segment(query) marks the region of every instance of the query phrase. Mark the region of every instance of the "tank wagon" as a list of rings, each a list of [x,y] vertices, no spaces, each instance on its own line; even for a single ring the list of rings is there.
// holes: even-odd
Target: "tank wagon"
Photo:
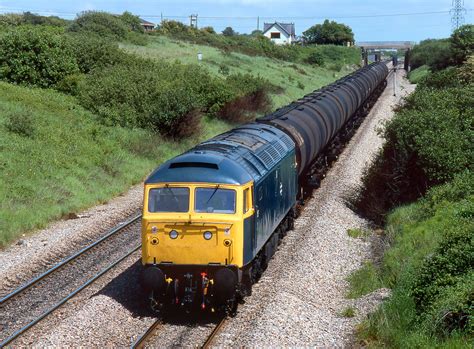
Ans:
[[[202,309],[234,311],[239,300],[251,293],[252,285],[260,276],[287,231],[293,228],[296,203],[309,195],[310,190],[318,185],[325,169],[351,135],[361,116],[365,115],[385,86],[388,69],[385,63],[375,63],[361,69],[266,116],[217,136],[168,161],[155,170],[145,182],[142,227],[142,285],[149,294],[154,305],[175,305],[187,308],[198,307]]]

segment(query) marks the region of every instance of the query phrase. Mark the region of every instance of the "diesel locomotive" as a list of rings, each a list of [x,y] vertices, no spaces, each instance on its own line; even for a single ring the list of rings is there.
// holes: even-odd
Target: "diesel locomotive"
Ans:
[[[309,196],[312,189],[318,186],[325,169],[354,131],[357,125],[386,86],[388,71],[386,63],[378,62],[365,67],[270,114],[215,137],[168,161],[156,169],[145,182],[142,224],[142,285],[149,294],[154,305],[177,305],[187,308],[198,307],[202,309],[234,311],[239,300],[251,293],[253,284],[260,276],[287,231],[293,228],[296,204]]]

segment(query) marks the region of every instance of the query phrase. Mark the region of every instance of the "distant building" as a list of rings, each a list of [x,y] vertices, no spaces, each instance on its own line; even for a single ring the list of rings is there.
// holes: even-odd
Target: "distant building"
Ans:
[[[273,23],[264,23],[263,35],[267,37],[273,41],[276,45],[290,44],[295,41],[295,27],[294,23],[283,23],[275,22]]]
[[[144,28],[145,32],[151,31],[154,30],[155,26],[155,24],[147,21],[140,18],[141,23],[140,23],[143,28]]]

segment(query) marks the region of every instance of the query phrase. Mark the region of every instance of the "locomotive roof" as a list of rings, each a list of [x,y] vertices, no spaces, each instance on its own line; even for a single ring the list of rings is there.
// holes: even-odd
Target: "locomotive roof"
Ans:
[[[264,176],[282,159],[294,150],[294,144],[290,137],[275,127],[263,124],[251,123],[242,126],[217,136],[196,146],[192,149],[168,161],[156,169],[144,183],[148,184],[157,183],[184,182],[232,184],[239,185],[247,183],[252,180],[257,181]]]

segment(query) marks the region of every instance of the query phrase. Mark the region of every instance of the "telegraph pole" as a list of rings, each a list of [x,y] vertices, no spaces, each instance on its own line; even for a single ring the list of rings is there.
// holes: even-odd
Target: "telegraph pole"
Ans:
[[[451,19],[453,31],[457,29],[464,24],[464,14],[466,13],[466,9],[464,7],[464,0],[453,0],[452,2],[452,6],[453,6],[450,12],[452,16]]]
[[[198,14],[191,14],[190,17],[190,27],[193,27],[197,29],[198,23]]]
[[[259,30],[259,15],[257,18],[257,30]]]

